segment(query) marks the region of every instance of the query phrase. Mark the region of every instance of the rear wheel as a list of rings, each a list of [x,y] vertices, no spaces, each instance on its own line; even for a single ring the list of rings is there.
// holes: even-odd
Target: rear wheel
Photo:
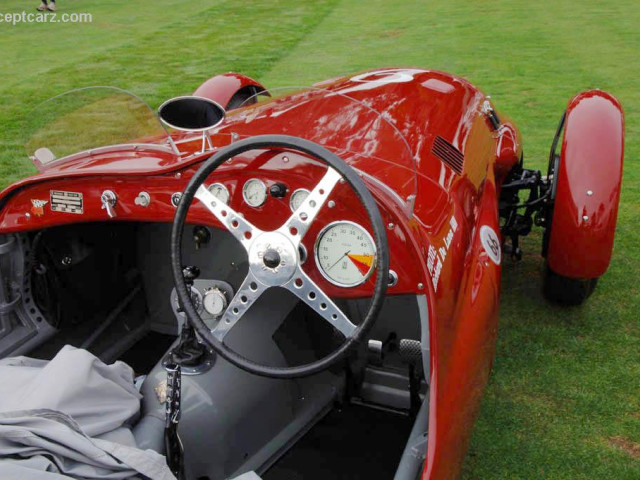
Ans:
[[[543,288],[545,297],[551,301],[562,305],[573,306],[582,304],[591,294],[594,290],[597,284],[598,279],[574,279],[560,275],[552,271],[547,264],[545,268]]]

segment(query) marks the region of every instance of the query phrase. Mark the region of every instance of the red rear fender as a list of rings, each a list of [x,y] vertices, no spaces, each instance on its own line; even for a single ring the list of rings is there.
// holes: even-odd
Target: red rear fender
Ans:
[[[555,273],[566,277],[584,279],[596,278],[604,274],[609,265],[612,252],[621,186],[624,142],[624,115],[620,104],[614,97],[603,91],[594,90],[580,93],[570,101],[567,109],[560,162],[556,173],[557,183],[547,258],[549,266]]]

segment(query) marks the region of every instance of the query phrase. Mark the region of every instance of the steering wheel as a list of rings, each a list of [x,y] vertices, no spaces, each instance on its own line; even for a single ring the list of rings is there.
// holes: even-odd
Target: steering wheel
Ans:
[[[356,346],[373,325],[381,309],[386,293],[389,271],[389,255],[384,224],[374,199],[357,173],[335,154],[315,143],[296,137],[281,135],[260,135],[236,142],[222,149],[205,161],[186,186],[174,217],[171,239],[171,256],[173,276],[177,294],[188,320],[205,343],[229,362],[246,371],[257,375],[275,378],[293,378],[311,375],[327,368],[339,361]],[[299,248],[301,241],[334,188],[342,178],[350,185],[365,209],[372,225],[374,241],[377,249],[377,268],[374,294],[363,322],[357,327],[302,269]],[[229,159],[247,150],[278,148],[298,151],[324,162],[328,167],[323,177],[300,206],[277,230],[263,232],[209,192],[203,183],[216,168]],[[341,346],[323,358],[304,365],[289,367],[278,367],[263,365],[248,359],[228,347],[223,339],[255,301],[273,287],[281,287],[287,289],[302,300],[345,337]],[[248,254],[249,272],[214,329],[211,330],[201,318],[193,305],[184,280],[181,248],[186,215],[195,196],[243,246]]]

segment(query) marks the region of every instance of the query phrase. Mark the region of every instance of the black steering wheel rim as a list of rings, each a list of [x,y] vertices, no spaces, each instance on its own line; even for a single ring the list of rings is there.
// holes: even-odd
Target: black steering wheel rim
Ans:
[[[182,195],[174,217],[171,236],[171,263],[174,282],[178,297],[183,307],[186,317],[204,342],[226,360],[245,371],[261,376],[275,378],[297,378],[311,375],[328,368],[343,359],[347,353],[357,346],[375,322],[383,304],[388,284],[389,256],[385,226],[374,199],[356,171],[335,154],[327,149],[313,142],[296,137],[283,135],[260,135],[241,140],[222,149],[207,159],[190,180]],[[222,163],[235,156],[251,150],[277,147],[301,152],[321,161],[338,172],[351,187],[367,212],[373,231],[373,237],[377,252],[376,276],[374,293],[364,320],[341,346],[323,358],[307,364],[291,367],[278,367],[259,364],[237,353],[215,337],[194,308],[184,280],[181,248],[186,217],[197,190],[205,181]]]

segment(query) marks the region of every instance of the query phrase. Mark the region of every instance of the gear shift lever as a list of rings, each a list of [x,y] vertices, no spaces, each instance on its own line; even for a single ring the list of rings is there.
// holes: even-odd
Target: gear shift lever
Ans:
[[[201,364],[208,353],[206,347],[198,341],[194,329],[188,321],[184,321],[180,335],[180,342],[169,354],[171,362],[183,366],[196,366]],[[188,292],[192,289],[196,278],[200,275],[200,269],[196,266],[185,266],[183,269],[183,274]],[[179,310],[182,311],[184,307],[180,305]]]
[[[186,286],[190,289],[193,285],[195,280],[199,277],[200,273],[200,269],[196,266],[183,266],[183,278],[184,276]]]

